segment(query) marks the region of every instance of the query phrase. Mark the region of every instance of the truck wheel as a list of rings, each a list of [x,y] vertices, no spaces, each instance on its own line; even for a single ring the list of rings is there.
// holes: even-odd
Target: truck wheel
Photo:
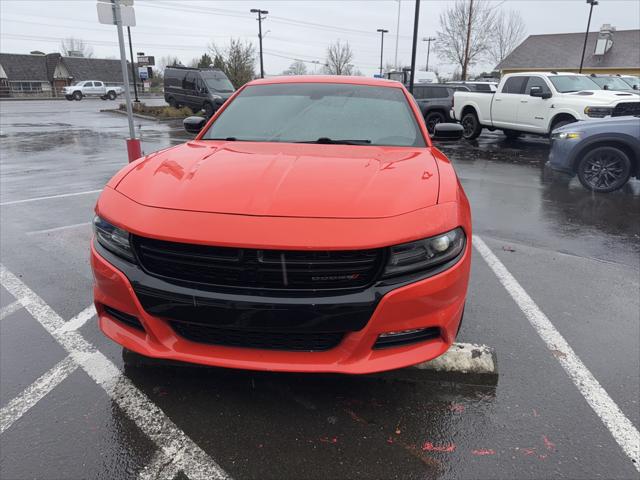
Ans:
[[[579,180],[586,189],[596,192],[603,193],[608,193],[617,190],[626,184],[631,174],[631,162],[627,154],[618,148],[611,146],[601,146],[588,151],[578,163],[577,172]]]
[[[73,101],[74,99],[73,95],[65,95],[65,98],[70,101]]]
[[[509,139],[515,139],[521,136],[522,134],[523,133],[513,130],[503,130],[504,135]]]
[[[109,91],[107,94],[108,99],[111,100],[115,100],[117,96],[115,92],[116,91]]]
[[[82,100],[83,96],[83,94],[79,91],[75,91],[73,94],[73,98],[78,101]]]
[[[468,140],[472,140],[477,138],[481,133],[483,128],[474,112],[469,112],[462,116],[461,122],[463,129],[463,137]]]
[[[435,130],[435,124],[441,123],[445,121],[445,118],[443,114],[439,112],[429,112],[425,117],[425,122],[427,129],[430,134],[434,134]]]
[[[549,132],[549,137],[551,137],[552,131],[556,129],[575,122],[578,121],[572,118],[564,118],[553,123]]]
[[[207,102],[208,103],[205,103],[203,108],[206,118],[210,118],[215,112],[215,110],[212,104]]]

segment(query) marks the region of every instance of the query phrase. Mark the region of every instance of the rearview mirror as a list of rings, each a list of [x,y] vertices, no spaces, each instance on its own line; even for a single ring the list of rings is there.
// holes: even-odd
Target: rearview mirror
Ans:
[[[463,129],[462,125],[455,123],[437,123],[434,128],[434,133],[431,138],[434,140],[443,141],[447,141],[460,140],[463,136]]]
[[[534,86],[530,88],[529,95],[533,97],[537,97],[539,98],[546,99],[551,97],[551,93],[549,92],[544,92],[541,86]]]
[[[197,116],[191,116],[183,119],[183,125],[186,132],[193,134],[198,134],[206,123],[207,119],[203,117]]]

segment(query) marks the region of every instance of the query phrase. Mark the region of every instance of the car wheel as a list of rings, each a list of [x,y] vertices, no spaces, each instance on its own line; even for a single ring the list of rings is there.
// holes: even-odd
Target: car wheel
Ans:
[[[74,99],[73,95],[65,95],[65,98],[70,101],[73,101]]]
[[[169,97],[167,101],[168,105],[173,108],[177,108],[178,106],[176,101],[175,98],[171,97]]]
[[[577,173],[579,180],[584,187],[589,190],[601,193],[606,193],[614,191],[622,187],[629,180],[631,173],[631,162],[627,154],[618,148],[611,146],[601,146],[593,149],[586,153],[578,163]]]
[[[461,123],[463,127],[463,137],[468,140],[472,140],[478,137],[481,133],[483,128],[479,122],[477,116],[474,112],[469,112],[462,116]]]
[[[83,94],[79,91],[75,91],[73,94],[73,98],[78,101],[82,100],[83,96]]]
[[[509,139],[515,139],[521,136],[522,134],[523,133],[513,130],[503,130],[504,135]]]
[[[557,121],[553,124],[549,133],[549,137],[551,136],[552,132],[556,129],[572,123],[575,123],[577,121],[574,119],[564,119]]]
[[[109,91],[107,94],[108,99],[111,100],[115,100],[117,96],[115,92],[113,91]]]
[[[214,108],[212,104],[207,102],[207,103],[204,104],[204,108],[203,109],[207,118],[210,118],[215,112]]]
[[[435,130],[435,124],[441,123],[445,121],[445,118],[443,114],[439,112],[429,112],[425,117],[425,122],[427,129],[430,134],[434,134]]]

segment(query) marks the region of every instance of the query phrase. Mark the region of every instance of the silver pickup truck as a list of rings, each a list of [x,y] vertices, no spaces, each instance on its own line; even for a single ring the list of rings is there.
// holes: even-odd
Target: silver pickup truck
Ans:
[[[103,81],[90,80],[85,81],[80,81],[73,85],[64,87],[63,89],[63,93],[68,100],[81,100],[85,97],[98,97],[104,100],[115,100],[123,91],[122,87],[114,86],[107,86]]]

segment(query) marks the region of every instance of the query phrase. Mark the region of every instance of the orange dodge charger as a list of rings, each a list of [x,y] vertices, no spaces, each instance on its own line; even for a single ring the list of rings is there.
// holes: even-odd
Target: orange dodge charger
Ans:
[[[419,109],[408,91],[398,82],[359,77],[293,76],[252,81],[237,91],[211,118],[189,117],[183,122],[187,131],[198,134],[192,141],[147,155],[123,168],[107,184],[96,205],[91,260],[95,280],[94,293],[101,331],[127,350],[149,357],[231,368],[278,371],[362,374],[400,368],[429,360],[443,354],[455,339],[463,315],[471,261],[471,220],[469,203],[449,160],[432,145]],[[444,124],[439,130],[442,135],[456,136],[460,127]]]

